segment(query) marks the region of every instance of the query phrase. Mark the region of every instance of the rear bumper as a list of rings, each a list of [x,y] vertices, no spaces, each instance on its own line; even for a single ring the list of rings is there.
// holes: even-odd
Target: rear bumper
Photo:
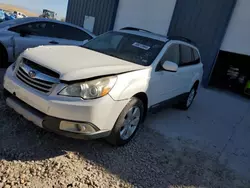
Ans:
[[[88,122],[81,122],[79,123],[84,123],[92,126],[95,131],[96,132],[90,133],[75,133],[61,130],[60,127],[60,123],[66,120],[58,118],[49,116],[41,112],[21,101],[21,100],[14,96],[9,93],[5,89],[5,92],[6,102],[8,106],[24,117],[28,120],[32,122],[39,127],[51,132],[64,136],[79,139],[85,139],[87,140],[92,139],[96,139],[106,137],[110,134],[110,131],[103,131],[99,130],[96,126]]]

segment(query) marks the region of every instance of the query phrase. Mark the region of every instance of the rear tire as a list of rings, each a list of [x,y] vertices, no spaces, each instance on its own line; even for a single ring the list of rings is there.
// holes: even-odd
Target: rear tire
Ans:
[[[135,135],[137,131],[143,120],[144,108],[143,102],[140,99],[133,97],[123,110],[119,116],[113,128],[111,133],[107,139],[107,141],[111,144],[115,146],[121,146],[127,144]]]
[[[179,105],[180,109],[184,110],[188,110],[191,106],[197,94],[197,90],[198,88],[194,86],[193,86],[189,93],[188,92],[187,96],[185,96],[184,100],[179,103]]]
[[[0,44],[0,68],[7,68],[8,64],[8,55],[4,47]]]

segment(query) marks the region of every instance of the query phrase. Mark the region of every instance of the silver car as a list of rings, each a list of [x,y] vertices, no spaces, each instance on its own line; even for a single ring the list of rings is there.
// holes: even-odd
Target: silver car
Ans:
[[[15,60],[25,49],[42,45],[74,45],[81,46],[85,44],[89,40],[95,37],[93,34],[82,28],[68,23],[59,21],[42,18],[27,18],[12,20],[0,23],[0,69],[8,66],[10,62],[14,62]]]

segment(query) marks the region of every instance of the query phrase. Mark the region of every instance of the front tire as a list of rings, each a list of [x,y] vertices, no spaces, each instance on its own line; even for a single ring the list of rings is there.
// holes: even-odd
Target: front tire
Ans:
[[[137,98],[133,97],[123,110],[119,116],[113,128],[111,133],[107,139],[108,142],[113,145],[117,146],[121,146],[127,144],[134,136],[143,120],[144,110],[144,106],[141,100]]]
[[[7,55],[6,51],[4,47],[0,45],[0,68],[7,68],[8,62],[7,63],[8,59],[8,53]]]

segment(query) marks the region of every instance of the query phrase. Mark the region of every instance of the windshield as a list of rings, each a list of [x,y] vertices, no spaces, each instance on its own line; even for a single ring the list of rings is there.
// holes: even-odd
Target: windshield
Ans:
[[[145,37],[130,34],[119,32],[111,32],[104,34],[92,40],[84,45],[85,48],[95,51],[108,55],[121,59],[135,63],[140,65],[147,66],[151,65],[163,47],[165,43],[161,41]]]

